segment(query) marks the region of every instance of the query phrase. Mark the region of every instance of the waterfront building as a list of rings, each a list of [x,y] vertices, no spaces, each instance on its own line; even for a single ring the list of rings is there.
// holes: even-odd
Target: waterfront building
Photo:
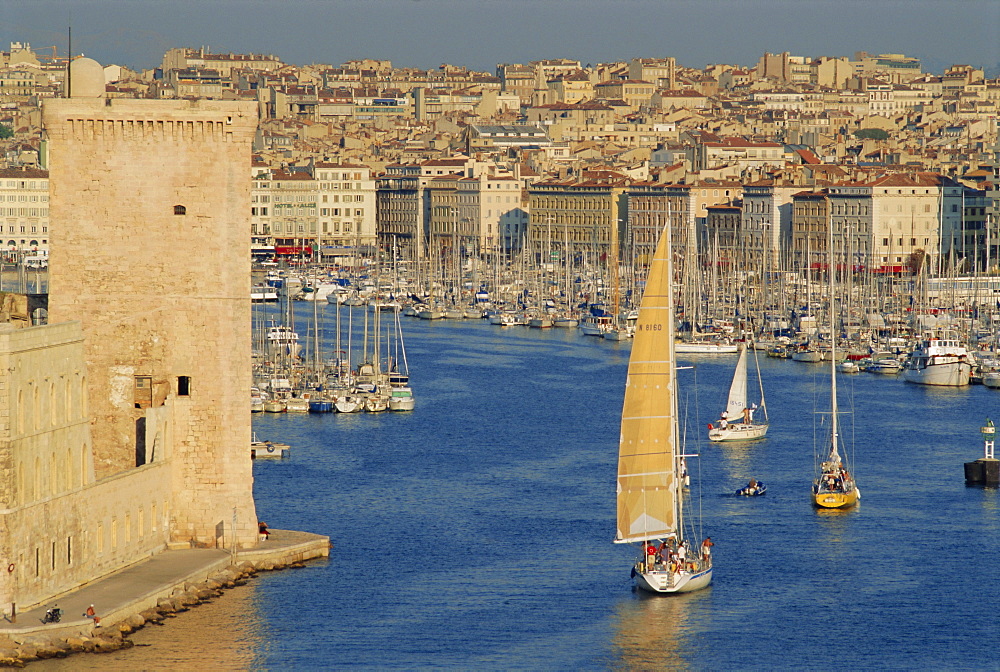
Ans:
[[[426,253],[426,223],[429,218],[429,201],[425,193],[427,179],[423,176],[420,165],[388,165],[383,174],[376,178],[377,232],[380,247],[384,249],[395,249],[405,258],[413,260],[425,258]]]
[[[792,219],[792,245],[790,259],[792,271],[801,271],[819,266],[815,259],[822,257],[825,263],[829,226],[828,201],[823,190],[808,190],[794,194],[792,201],[793,212]]]
[[[628,245],[632,252],[637,267],[648,267],[662,231],[670,224],[672,247],[679,263],[675,264],[675,271],[683,278],[689,278],[698,264],[698,230],[699,194],[701,190],[686,184],[662,184],[647,182],[634,184],[629,187],[627,200],[628,218]]]
[[[591,171],[576,179],[558,180],[554,179],[535,182],[528,188],[529,218],[526,244],[531,252],[546,263],[579,256],[593,263],[603,263],[613,254],[621,255],[620,245],[624,238],[627,216],[627,191],[630,181],[620,174],[609,171]]]
[[[254,185],[251,197],[251,217],[253,236],[267,239],[279,257],[322,258],[336,257],[343,258],[358,250],[369,252],[376,245],[375,220],[375,181],[368,166],[357,164],[340,164],[319,161],[309,166],[278,168],[273,169],[258,161],[254,168]]]
[[[961,187],[942,175],[927,173],[897,173],[870,181],[872,207],[871,258],[870,265],[887,272],[900,272],[925,258],[935,268],[938,261],[942,232],[961,227]]]
[[[472,177],[482,169],[475,159],[461,155],[448,159],[429,159],[417,164],[395,164],[386,166],[385,172],[376,179],[377,235],[379,245],[388,251],[394,247],[407,259],[424,259],[428,251],[427,245],[431,234],[432,209],[428,187],[435,178],[456,176]],[[439,228],[452,230],[442,224]]]
[[[751,261],[748,250],[756,241],[743,230],[742,211],[742,204],[738,201],[731,204],[714,205],[707,207],[707,214],[700,247],[704,252],[704,257],[708,263],[719,268],[721,272],[729,273],[760,268],[760,259],[759,254]]]
[[[317,193],[316,184],[307,168],[272,169],[267,175],[267,181],[258,186],[266,186],[265,191],[270,191],[271,209],[271,231],[274,241],[276,252],[279,256],[306,258],[312,258],[312,243],[316,240],[317,230]]]
[[[527,227],[528,217],[526,206],[522,202],[522,192],[519,180],[512,175],[498,175],[481,174],[475,177],[456,175],[437,177],[427,182],[426,191],[429,199],[430,217],[428,227],[428,248],[438,255],[443,247],[449,249],[456,245],[463,256],[505,256],[520,248],[521,239]]]
[[[0,243],[7,252],[23,252],[46,251],[49,246],[49,171],[25,167],[0,169]]]
[[[792,237],[792,194],[802,190],[802,185],[795,185],[787,181],[775,180],[761,180],[745,184],[742,189],[742,230],[747,239],[744,244],[748,254],[765,260],[764,267],[770,270],[778,270],[782,268],[781,258],[783,251],[789,249]]]
[[[873,253],[876,211],[873,199],[873,189],[869,184],[843,183],[830,186],[825,190],[828,198],[827,209],[834,233],[835,259],[838,266],[845,266],[856,269],[878,268],[882,271],[891,270],[882,268],[882,261],[874,265]],[[810,244],[819,246],[819,241],[814,239]],[[825,259],[823,263],[829,263],[830,259]]]
[[[377,243],[376,226],[376,188],[371,169],[363,164],[318,162],[313,165],[314,178],[317,189],[318,211],[319,217],[317,238],[323,259],[329,256],[344,256],[354,249],[364,252],[373,250]]]

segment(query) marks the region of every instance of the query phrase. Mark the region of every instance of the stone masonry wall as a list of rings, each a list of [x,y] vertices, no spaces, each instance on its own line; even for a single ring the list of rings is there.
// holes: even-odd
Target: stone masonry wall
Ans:
[[[247,399],[250,386],[249,211],[251,144],[258,120],[254,103],[219,101],[165,101],[118,99],[54,99],[45,101],[42,120],[49,141],[52,227],[49,312],[51,321],[80,320],[84,330],[96,472],[99,478],[135,468],[141,406],[161,404],[164,397],[172,400],[172,538],[214,545],[216,524],[237,514],[239,543],[257,544],[249,446],[251,434]]]

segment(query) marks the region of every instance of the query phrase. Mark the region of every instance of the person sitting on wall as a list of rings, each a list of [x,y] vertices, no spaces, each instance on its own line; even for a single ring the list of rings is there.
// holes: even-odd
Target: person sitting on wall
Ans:
[[[266,541],[269,537],[270,533],[266,522],[262,521],[258,521],[258,529],[259,535],[263,536]]]

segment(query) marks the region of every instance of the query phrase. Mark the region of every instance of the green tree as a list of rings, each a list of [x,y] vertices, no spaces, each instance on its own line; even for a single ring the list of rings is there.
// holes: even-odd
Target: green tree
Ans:
[[[13,130],[4,124],[0,124],[0,140],[9,138],[13,136],[14,134]]]
[[[873,128],[861,129],[853,133],[854,136],[859,139],[865,139],[886,140],[889,138],[889,134],[885,130]]]

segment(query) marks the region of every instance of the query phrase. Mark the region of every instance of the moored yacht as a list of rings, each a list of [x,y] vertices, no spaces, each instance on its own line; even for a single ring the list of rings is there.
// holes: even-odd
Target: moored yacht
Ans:
[[[903,376],[906,381],[919,384],[943,386],[963,386],[969,384],[972,371],[972,358],[963,344],[957,338],[946,338],[930,337],[920,342],[908,359],[903,370]]]

